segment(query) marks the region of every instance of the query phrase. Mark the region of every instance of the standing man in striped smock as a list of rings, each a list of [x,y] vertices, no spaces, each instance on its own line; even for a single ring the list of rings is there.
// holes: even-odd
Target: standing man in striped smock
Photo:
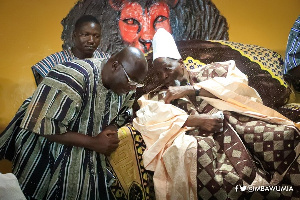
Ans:
[[[105,155],[108,155],[118,147],[119,140],[117,134],[117,129],[125,123],[126,111],[132,107],[136,87],[142,87],[141,83],[145,77],[148,70],[147,62],[142,52],[135,47],[127,47],[107,60],[94,58],[82,60],[76,60],[57,65],[49,72],[38,86],[28,107],[20,125],[9,126],[0,136],[0,159],[5,158],[13,162],[13,172],[18,179],[22,190],[26,197],[30,199],[73,199],[109,199],[106,181]],[[14,149],[13,153],[9,149]]]
[[[74,46],[70,49],[64,50],[50,55],[40,61],[33,66],[32,65],[32,69],[37,86],[41,81],[49,72],[55,65],[65,62],[70,61],[77,59],[94,58],[109,58],[109,55],[99,51],[97,49],[100,43],[101,35],[101,27],[99,22],[94,16],[90,15],[83,15],[76,21],[72,37]]]
[[[35,79],[37,86],[42,80],[49,72],[55,65],[74,60],[78,59],[93,58],[97,58],[108,59],[109,55],[99,51],[97,49],[100,43],[101,31],[100,23],[94,16],[90,15],[83,15],[76,21],[75,26],[73,33],[73,38],[74,46],[70,49],[61,51],[50,55],[40,61],[33,66],[32,65],[32,69]],[[23,119],[24,111],[27,107],[31,100],[31,97],[28,97],[23,103],[20,107],[17,114],[11,123],[19,123]]]

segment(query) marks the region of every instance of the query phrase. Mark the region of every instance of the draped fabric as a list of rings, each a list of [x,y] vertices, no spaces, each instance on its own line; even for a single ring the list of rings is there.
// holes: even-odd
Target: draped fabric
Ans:
[[[197,186],[196,178],[197,142],[195,138],[185,134],[186,128],[182,128],[188,116],[186,112],[169,104],[165,104],[161,102],[149,101],[142,98],[138,99],[142,108],[137,112],[137,118],[134,118],[133,125],[142,135],[147,148],[144,152],[143,157],[144,164],[146,169],[154,172],[153,179],[156,199],[160,200],[167,199],[197,199],[197,195],[196,190]]]
[[[216,108],[220,110],[226,110],[233,111],[241,113],[245,115],[252,116],[269,121],[271,123],[276,123],[290,125],[295,125],[292,121],[276,111],[262,104],[262,100],[256,90],[248,86],[248,81],[247,76],[240,71],[236,66],[234,61],[232,60],[230,61],[215,63],[207,66],[203,68],[189,71],[190,79],[191,84],[195,85],[208,91],[219,98],[217,99],[213,98],[201,97],[196,97],[196,102],[203,99]],[[222,76],[219,76],[221,72]]]
[[[154,172],[153,180],[157,199],[181,199],[188,197],[193,198],[193,178],[197,179],[196,194],[198,199],[235,199],[252,198],[261,199],[268,198],[272,199],[295,198],[300,196],[299,180],[300,173],[299,169],[300,137],[299,124],[294,123],[275,111],[263,105],[259,96],[254,90],[247,85],[247,77],[235,67],[234,60],[222,63],[214,63],[201,70],[190,71],[188,83],[202,87],[216,95],[219,99],[206,98],[199,96],[194,99],[184,98],[174,102],[174,105],[159,105],[164,103],[152,100],[160,100],[159,95],[155,96],[147,95],[141,98],[141,107],[133,124],[136,129],[140,131],[147,147],[143,155],[145,168]],[[223,131],[218,133],[205,132],[200,129],[184,130],[176,123],[182,116],[186,116],[192,112],[212,114],[223,109],[225,117]],[[262,187],[268,187],[263,192],[246,190],[247,188]],[[182,132],[193,135],[196,141],[191,142],[188,138],[182,137]],[[197,163],[196,176],[193,170],[193,161],[186,162],[195,155],[194,159]],[[190,186],[183,193],[180,188],[184,187],[187,179]],[[192,146],[196,144],[197,148],[187,148]],[[180,113],[177,108],[183,109]],[[174,127],[178,127],[175,131]]]
[[[0,159],[7,159],[13,161],[13,172],[17,177],[25,195],[31,198],[38,199],[108,199],[108,195],[106,183],[106,167],[104,155],[95,152],[84,148],[67,146],[53,142],[48,141],[43,135],[63,134],[68,131],[78,132],[85,135],[94,136],[98,135],[103,129],[113,121],[120,126],[124,124],[127,111],[132,105],[134,97],[132,92],[125,95],[119,96],[103,86],[101,78],[101,69],[104,61],[99,59],[89,59],[85,60],[77,60],[55,66],[39,85],[37,89],[34,93],[31,101],[25,101],[12,121],[0,136]]]

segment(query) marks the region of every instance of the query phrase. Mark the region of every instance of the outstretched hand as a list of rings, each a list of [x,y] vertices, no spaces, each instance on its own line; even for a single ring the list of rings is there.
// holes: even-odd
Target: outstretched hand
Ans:
[[[190,115],[185,125],[188,126],[193,127],[197,127],[204,131],[213,132],[221,132],[223,128],[223,119],[207,114],[197,114],[193,115]]]
[[[193,86],[170,86],[167,91],[164,99],[165,103],[169,103],[173,100],[178,99],[184,97],[188,95],[194,94],[194,90]]]

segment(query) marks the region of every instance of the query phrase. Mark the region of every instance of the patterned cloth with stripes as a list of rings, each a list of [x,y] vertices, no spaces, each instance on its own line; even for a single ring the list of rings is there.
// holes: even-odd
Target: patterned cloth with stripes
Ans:
[[[284,72],[285,74],[290,70],[300,65],[300,14],[291,29],[288,39],[285,57],[285,65]]]
[[[43,135],[63,134],[68,131],[77,132],[85,135],[94,136],[98,135],[102,130],[112,122],[116,123],[120,126],[124,124],[129,109],[132,105],[134,100],[134,92],[119,96],[103,86],[101,78],[101,72],[102,66],[105,60],[99,59],[88,59],[84,60],[77,60],[58,65],[54,67],[39,85],[37,89],[34,93],[31,101],[26,100],[19,109],[15,117],[0,136],[0,159],[7,159],[13,161],[13,172],[18,179],[22,190],[26,196],[31,199],[108,199],[108,193],[106,181],[106,171],[105,156],[85,148],[77,147],[67,146],[47,140]]]
[[[59,52],[57,52],[46,57],[31,67],[35,80],[37,84],[38,85],[40,81],[44,78],[55,65],[66,62],[79,59],[72,53],[71,49],[67,49]],[[95,50],[93,54],[93,58],[102,58],[107,59],[110,57],[109,54],[96,50]]]

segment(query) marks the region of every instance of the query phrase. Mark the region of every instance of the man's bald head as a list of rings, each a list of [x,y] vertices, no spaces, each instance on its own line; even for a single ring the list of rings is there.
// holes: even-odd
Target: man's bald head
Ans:
[[[134,81],[141,82],[144,80],[148,71],[148,64],[146,59],[142,51],[134,47],[127,47],[123,49],[120,52],[115,55],[117,60],[121,62],[122,62],[123,65],[127,73],[129,73]]]
[[[138,49],[134,47],[126,47],[119,52],[113,55],[107,62],[103,68],[102,73],[102,77],[104,86],[114,91],[115,93],[120,94],[125,93],[131,90],[135,90],[138,85],[143,81],[147,74],[148,70],[148,66],[147,61],[143,53]]]

